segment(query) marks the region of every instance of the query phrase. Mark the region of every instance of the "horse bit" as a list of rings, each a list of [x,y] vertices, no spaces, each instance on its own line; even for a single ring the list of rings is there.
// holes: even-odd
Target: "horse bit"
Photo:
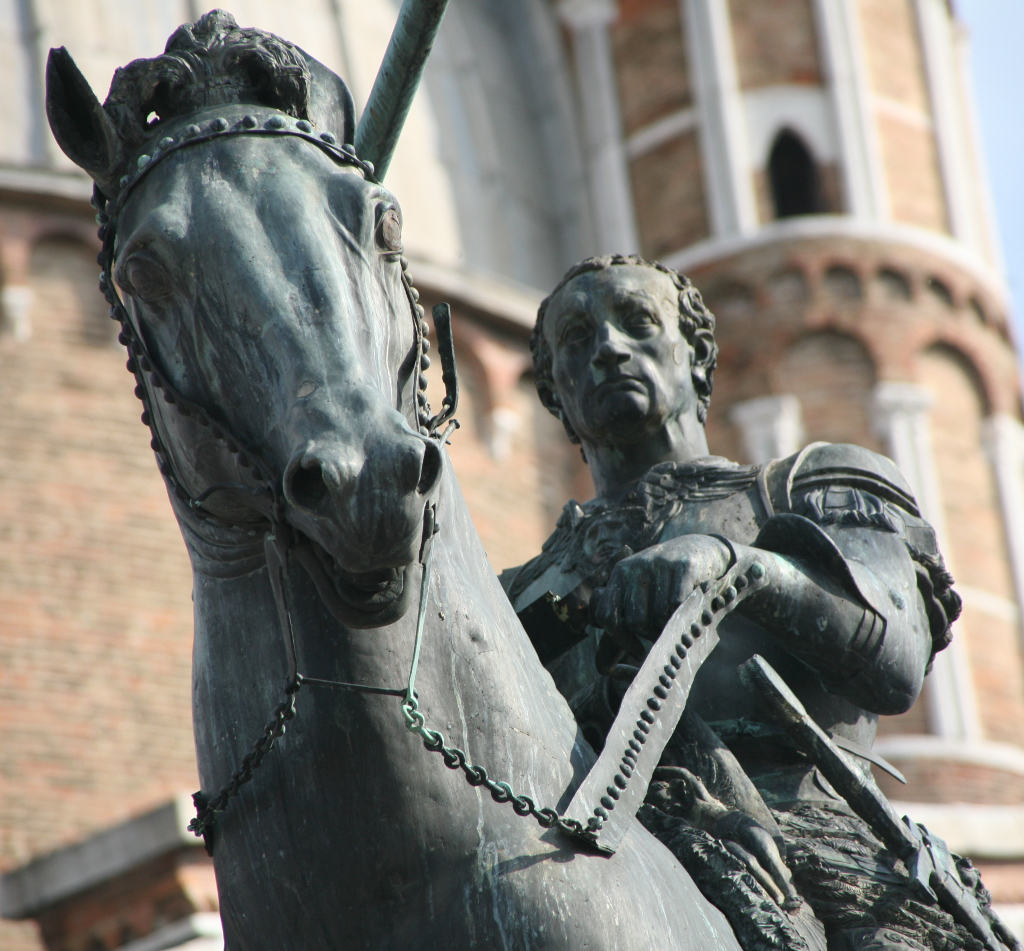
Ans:
[[[203,838],[208,853],[212,855],[216,813],[225,811],[231,798],[237,796],[296,714],[296,695],[304,685],[399,697],[406,728],[421,738],[427,751],[440,753],[447,768],[462,770],[470,786],[485,786],[496,803],[510,802],[517,816],[534,816],[542,828],[556,827],[578,839],[593,840],[596,829],[560,815],[550,807],[538,807],[529,796],[516,794],[508,783],[491,779],[484,767],[470,764],[466,752],[447,745],[443,734],[429,728],[419,706],[415,685],[426,615],[433,536],[439,531],[435,504],[425,506],[423,538],[419,558],[422,567],[417,624],[409,676],[405,689],[371,686],[307,677],[298,672],[294,637],[287,597],[287,567],[295,535],[284,519],[285,500],[277,480],[263,462],[199,406],[184,398],[160,371],[115,288],[112,274],[117,219],[131,191],[161,160],[178,151],[220,137],[237,135],[298,137],[321,149],[338,163],[358,168],[366,180],[377,183],[372,164],[358,158],[351,144],[338,145],[335,136],[327,131],[317,135],[311,123],[276,111],[263,119],[247,114],[233,124],[221,117],[185,127],[177,138],[164,136],[152,153],[137,156],[135,174],[122,176],[118,196],[111,202],[96,185],[92,199],[103,247],[96,261],[102,268],[98,284],[122,330],[117,339],[130,351],[126,366],[136,379],[135,394],[143,404],[142,422],[149,428],[160,471],[177,499],[200,519],[238,528],[202,506],[217,491],[234,490],[271,500],[270,530],[264,535],[264,548],[288,663],[285,697],[275,708],[260,737],[216,795],[210,798],[199,791],[192,796],[197,812],[187,828]],[[192,417],[234,455],[239,466],[250,471],[257,486],[236,482],[216,483],[193,498],[175,471],[172,459],[158,432],[149,383],[181,416]],[[430,330],[400,247],[387,253],[401,262],[402,282],[414,320],[417,376],[416,407],[420,435],[444,442],[459,422],[453,418],[459,399],[449,304],[439,304],[432,308],[446,393],[441,412],[432,417],[426,395]]]

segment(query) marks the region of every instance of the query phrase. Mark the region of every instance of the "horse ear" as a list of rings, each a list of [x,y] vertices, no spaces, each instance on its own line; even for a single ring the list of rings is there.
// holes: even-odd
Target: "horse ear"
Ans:
[[[76,164],[85,170],[101,185],[115,178],[122,150],[119,136],[112,122],[95,95],[88,82],[64,47],[50,49],[46,71],[46,110],[51,130],[62,151]]]
[[[304,56],[312,78],[308,109],[308,117],[319,129],[333,133],[341,143],[353,143],[355,135],[355,108],[353,98],[345,82],[331,70],[303,50],[298,51]]]

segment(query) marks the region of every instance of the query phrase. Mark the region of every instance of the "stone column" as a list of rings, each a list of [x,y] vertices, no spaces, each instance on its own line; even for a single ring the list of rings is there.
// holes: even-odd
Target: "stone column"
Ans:
[[[560,17],[572,33],[575,68],[583,118],[585,153],[599,253],[639,253],[639,247],[627,161],[624,146],[614,64],[607,26],[618,16],[615,0],[561,0],[557,8]]]
[[[1007,414],[996,414],[986,421],[986,441],[996,477],[1017,597],[1018,606],[1024,605],[1024,425],[1018,419]]]
[[[888,219],[888,197],[882,165],[855,0],[815,0],[815,17],[831,97],[842,158],[844,195],[847,213],[859,218],[874,219]]]
[[[713,235],[719,237],[752,233],[759,225],[753,174],[746,131],[746,122],[738,80],[729,11],[726,0],[681,0],[700,126],[700,134],[706,191]]]
[[[760,397],[734,404],[728,418],[739,428],[746,461],[750,463],[759,463],[788,456],[800,450],[804,439],[801,406],[798,398],[790,394],[785,395]]]
[[[946,0],[915,0],[916,11],[932,117],[950,230],[953,235],[976,250],[982,250],[977,218],[971,206],[971,165],[967,151],[969,147],[968,131],[961,105],[961,92],[957,79],[957,59],[953,36],[950,8]]]
[[[915,494],[922,514],[934,527],[947,567],[955,574],[930,435],[929,410],[933,401],[930,392],[915,383],[882,382],[875,387],[873,408],[876,433],[887,443],[890,455],[906,476]],[[930,688],[929,718],[932,732],[943,739],[954,741],[978,741],[983,738],[980,717],[963,632],[955,625],[952,645],[937,655],[928,681]]]

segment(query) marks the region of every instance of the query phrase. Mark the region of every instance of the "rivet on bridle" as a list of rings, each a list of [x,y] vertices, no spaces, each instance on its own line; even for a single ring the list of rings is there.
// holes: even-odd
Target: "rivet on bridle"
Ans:
[[[333,134],[329,132],[325,132],[320,134],[321,140],[328,144],[332,145],[336,144],[337,140]]]
[[[257,124],[257,120],[255,116],[251,115],[245,115],[241,121],[241,125],[245,128],[250,129],[254,128]]]
[[[268,118],[264,124],[266,128],[275,130],[284,128],[286,121],[282,115],[273,115]]]
[[[212,121],[210,128],[211,130],[219,132],[224,131],[228,128],[228,123],[226,119],[222,117],[218,117]]]
[[[308,121],[304,120],[299,120],[296,124],[296,128],[300,131],[308,134],[313,132],[313,127]]]

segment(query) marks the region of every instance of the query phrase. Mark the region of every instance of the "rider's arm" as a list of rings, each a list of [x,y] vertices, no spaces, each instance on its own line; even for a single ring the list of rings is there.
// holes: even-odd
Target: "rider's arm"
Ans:
[[[898,535],[867,527],[851,526],[829,533],[802,516],[782,515],[768,522],[754,546],[766,550],[764,561],[770,584],[745,602],[740,610],[770,632],[790,652],[816,672],[828,690],[878,714],[894,714],[906,711],[918,696],[934,646],[926,602],[918,589],[918,573],[903,541]]]
[[[791,468],[782,464],[773,495],[783,512],[766,522],[753,546],[775,553],[766,566],[774,580],[767,595],[744,611],[755,617],[794,654],[816,671],[829,690],[881,715],[903,712],[915,701],[933,654],[947,645],[960,605],[937,547],[935,533],[920,515],[908,484],[891,461],[859,446],[820,445]]]

